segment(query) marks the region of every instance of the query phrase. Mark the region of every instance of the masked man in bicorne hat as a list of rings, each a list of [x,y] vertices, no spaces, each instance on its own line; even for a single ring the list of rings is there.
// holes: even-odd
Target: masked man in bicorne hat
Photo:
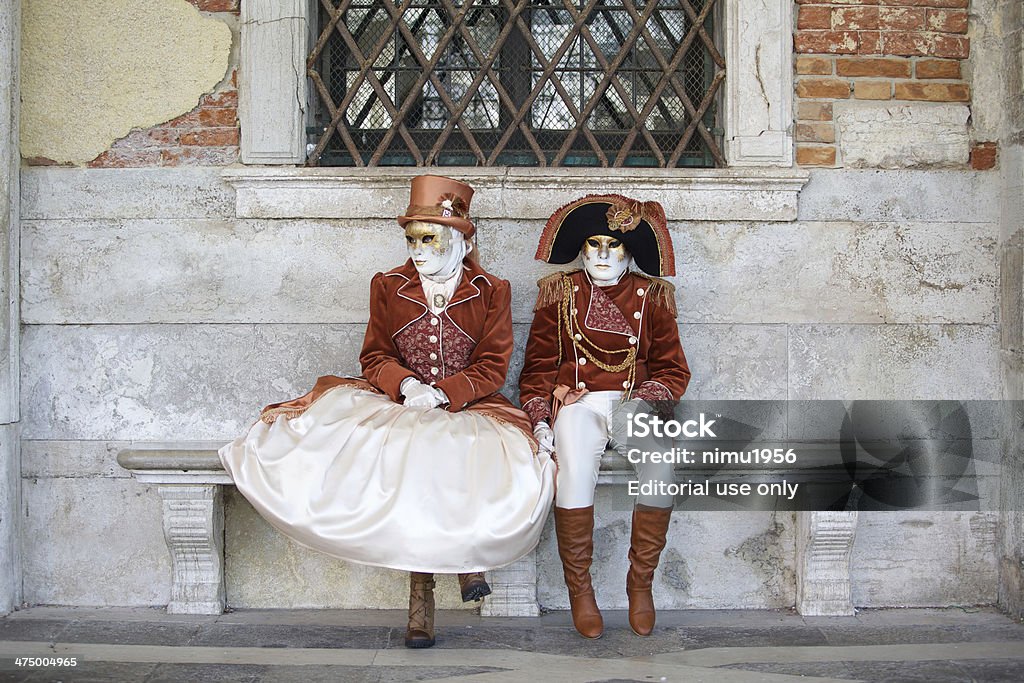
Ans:
[[[656,202],[640,202],[618,195],[592,195],[573,202],[554,212],[544,228],[535,258],[550,264],[567,264],[580,257],[584,268],[550,275],[539,281],[539,293],[520,380],[520,399],[542,446],[554,451],[558,463],[555,508],[556,536],[575,627],[584,637],[597,638],[603,633],[603,621],[595,599],[589,571],[593,554],[594,497],[601,459],[610,441],[613,447],[621,446],[612,439],[612,413],[622,401],[636,398],[658,406],[683,396],[691,375],[678,336],[673,285],[659,277],[674,276],[674,254],[663,208]],[[672,511],[671,496],[640,496],[634,505],[626,585],[630,626],[638,635],[649,636],[656,622],[651,583],[665,542]],[[671,465],[650,464],[637,467],[641,479],[672,479]],[[640,271],[629,270],[634,262]]]

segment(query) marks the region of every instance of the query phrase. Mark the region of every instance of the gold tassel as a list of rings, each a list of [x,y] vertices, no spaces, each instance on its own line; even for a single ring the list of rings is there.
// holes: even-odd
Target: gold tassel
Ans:
[[[675,286],[669,281],[657,277],[646,276],[650,283],[648,289],[650,299],[655,303],[665,308],[671,313],[674,318],[677,317],[677,311],[675,297]]]
[[[537,300],[534,311],[559,302],[562,297],[562,286],[561,281],[563,277],[570,274],[561,271],[544,277],[537,281],[539,291]]]

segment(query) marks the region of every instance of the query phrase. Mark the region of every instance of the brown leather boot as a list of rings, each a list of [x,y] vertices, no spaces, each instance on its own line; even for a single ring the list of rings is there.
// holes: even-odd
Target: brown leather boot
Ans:
[[[492,592],[486,581],[483,573],[479,572],[472,573],[458,574],[458,579],[461,593],[462,601],[467,602],[479,600],[488,595]]]
[[[629,552],[630,568],[627,574],[626,587],[629,606],[629,621],[632,629],[637,635],[647,636],[653,631],[656,615],[652,592],[653,577],[666,541],[666,536],[671,517],[672,508],[658,508],[636,504],[632,517],[631,546]]]
[[[593,542],[594,510],[593,506],[575,509],[555,508],[555,524],[558,547],[569,597],[574,626],[582,636],[592,639],[599,638],[603,632],[603,620],[595,599],[589,570],[592,562]]]
[[[405,638],[405,646],[411,648],[429,648],[435,644],[434,627],[434,602],[433,589],[435,584],[432,573],[410,572],[410,583],[409,621]]]

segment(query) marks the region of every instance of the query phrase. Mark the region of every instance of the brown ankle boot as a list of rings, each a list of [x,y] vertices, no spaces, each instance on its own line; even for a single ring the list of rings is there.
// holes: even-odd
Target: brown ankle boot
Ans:
[[[594,510],[593,506],[575,509],[555,508],[555,524],[558,547],[569,597],[574,626],[582,636],[592,639],[599,638],[603,632],[603,620],[595,599],[589,570],[592,562],[593,542]]]
[[[630,568],[627,574],[626,587],[629,606],[629,622],[633,631],[638,635],[645,636],[650,634],[654,628],[656,616],[652,592],[653,577],[662,551],[666,543],[666,536],[671,517],[672,508],[660,508],[638,505],[634,509],[632,518],[631,545],[629,552]]]
[[[406,647],[413,648],[429,648],[435,644],[434,629],[434,598],[433,594],[434,580],[432,573],[410,572],[410,583],[409,620],[405,640]]]
[[[458,574],[458,579],[461,593],[462,601],[467,602],[479,600],[488,595],[492,592],[486,581],[483,573],[479,572],[474,573]]]

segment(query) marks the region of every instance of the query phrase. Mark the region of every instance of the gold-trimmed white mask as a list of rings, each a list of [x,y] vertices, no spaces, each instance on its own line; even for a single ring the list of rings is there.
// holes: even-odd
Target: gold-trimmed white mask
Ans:
[[[411,221],[405,225],[405,235],[408,253],[420,275],[433,280],[445,280],[452,276],[460,265],[468,250],[463,234],[446,225],[421,221]]]
[[[584,241],[580,254],[585,269],[593,282],[601,287],[617,283],[628,268],[631,261],[631,256],[622,241],[617,238],[606,235],[593,235]]]

